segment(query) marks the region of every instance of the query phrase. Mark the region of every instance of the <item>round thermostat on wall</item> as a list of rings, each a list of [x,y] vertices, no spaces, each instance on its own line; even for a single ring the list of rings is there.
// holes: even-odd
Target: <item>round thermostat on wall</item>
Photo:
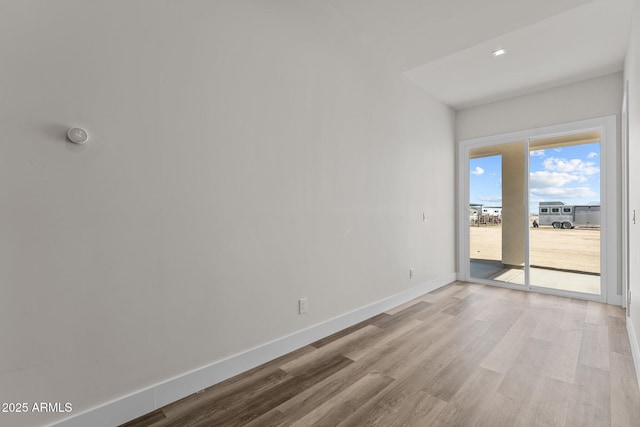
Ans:
[[[84,129],[80,128],[72,128],[68,130],[67,135],[68,139],[72,142],[78,144],[85,144],[88,140],[88,134]]]

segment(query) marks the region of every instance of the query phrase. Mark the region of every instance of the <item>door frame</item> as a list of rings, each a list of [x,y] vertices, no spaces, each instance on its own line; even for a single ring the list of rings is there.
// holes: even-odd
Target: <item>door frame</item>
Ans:
[[[629,194],[629,122],[628,118],[629,100],[629,81],[625,80],[624,85],[621,119],[621,149],[620,153],[621,161],[621,231],[621,275],[623,306],[626,310],[626,315],[630,317],[630,294],[629,271]]]
[[[516,289],[603,302],[616,305],[623,305],[622,291],[617,288],[621,274],[617,254],[619,246],[617,209],[619,205],[617,186],[617,140],[616,115],[602,117],[560,124],[459,141],[458,146],[458,269],[458,279],[466,281],[470,281],[469,226],[469,170],[468,166],[470,149],[484,146],[504,144],[509,142],[524,141],[527,148],[529,139],[548,138],[595,130],[601,131],[600,187],[601,205],[601,240],[600,244],[601,280],[601,295],[592,295],[553,289],[515,285],[507,283],[473,278],[475,282]],[[527,245],[525,249],[527,263],[529,262],[528,231],[524,239]],[[525,194],[528,203],[528,181],[522,184],[527,187]],[[528,176],[528,161],[526,171]]]

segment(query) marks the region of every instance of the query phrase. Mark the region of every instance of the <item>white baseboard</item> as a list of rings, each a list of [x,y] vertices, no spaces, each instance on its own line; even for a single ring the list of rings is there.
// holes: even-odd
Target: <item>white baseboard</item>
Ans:
[[[264,344],[228,358],[180,375],[91,409],[51,425],[58,427],[112,427],[129,421],[203,389],[211,386],[332,334],[441,287],[456,280],[456,272],[417,286],[395,295],[339,316],[306,329]]]
[[[629,338],[635,368],[636,372],[636,378],[640,386],[640,349],[636,334],[635,333],[634,327],[630,317],[627,317],[626,320],[627,330]]]

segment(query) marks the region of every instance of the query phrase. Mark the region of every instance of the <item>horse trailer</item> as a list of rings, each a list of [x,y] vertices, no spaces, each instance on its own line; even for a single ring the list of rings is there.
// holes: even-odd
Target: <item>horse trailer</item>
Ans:
[[[554,228],[570,229],[576,227],[600,227],[600,205],[567,205],[562,202],[539,202],[539,225],[550,225]]]

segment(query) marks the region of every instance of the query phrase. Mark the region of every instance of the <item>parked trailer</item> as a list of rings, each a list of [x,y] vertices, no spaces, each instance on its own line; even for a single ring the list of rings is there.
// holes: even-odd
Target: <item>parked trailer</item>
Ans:
[[[600,227],[600,205],[567,205],[562,202],[539,202],[539,225],[550,225],[554,228],[559,228],[570,229],[577,226],[582,227]]]

